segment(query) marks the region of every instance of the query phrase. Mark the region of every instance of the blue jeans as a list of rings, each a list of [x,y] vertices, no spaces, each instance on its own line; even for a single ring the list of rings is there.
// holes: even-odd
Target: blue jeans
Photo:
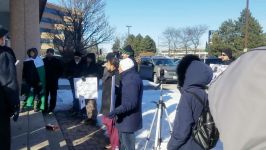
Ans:
[[[71,88],[71,89],[73,96],[73,111],[78,112],[80,111],[79,103],[79,99],[75,98],[75,92],[74,83],[73,79],[71,79],[69,80]]]
[[[123,150],[135,150],[135,136],[134,132],[119,132],[120,146],[120,148],[118,149]]]

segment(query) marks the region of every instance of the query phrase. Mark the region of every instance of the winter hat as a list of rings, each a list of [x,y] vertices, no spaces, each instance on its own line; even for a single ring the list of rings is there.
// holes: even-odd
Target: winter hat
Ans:
[[[8,30],[7,30],[2,27],[0,27],[0,38],[1,38],[7,34],[8,32]]]
[[[123,71],[129,70],[130,69],[134,67],[134,63],[130,58],[126,58],[126,59],[121,60],[119,64],[119,66],[122,70]]]
[[[120,48],[120,52],[123,54],[126,54],[130,56],[134,56],[134,51],[131,46],[132,45],[127,45],[127,46],[121,49]]]
[[[230,49],[225,49],[221,51],[226,54],[231,60],[232,58],[232,50]]]

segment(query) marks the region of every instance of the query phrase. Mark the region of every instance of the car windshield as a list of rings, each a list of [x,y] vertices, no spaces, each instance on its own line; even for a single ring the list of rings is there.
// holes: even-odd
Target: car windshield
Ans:
[[[153,59],[153,60],[156,66],[157,65],[162,65],[167,66],[171,66],[175,65],[173,61],[174,60],[168,59]]]

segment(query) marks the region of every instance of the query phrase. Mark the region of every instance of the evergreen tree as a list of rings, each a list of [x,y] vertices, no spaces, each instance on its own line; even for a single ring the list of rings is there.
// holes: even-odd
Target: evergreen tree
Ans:
[[[122,47],[125,47],[127,45],[131,45],[134,50],[135,40],[135,36],[132,34],[128,36],[124,42],[124,46]]]
[[[141,44],[144,52],[154,52],[155,54],[156,50],[156,45],[154,41],[150,36],[146,35],[144,39],[143,39]]]
[[[234,55],[237,56],[241,54],[244,48],[245,28],[246,16],[245,18],[246,10],[245,8],[241,13],[239,18],[236,20],[229,19],[229,20],[223,22],[220,27],[217,33],[218,34],[213,35],[212,39],[212,43],[210,46],[210,54],[218,54],[221,50],[225,48],[229,48],[233,50]],[[249,26],[248,31],[248,48],[250,49],[265,45],[265,37],[263,33],[262,27],[257,20],[253,17],[251,13],[249,13],[249,17],[248,26]]]
[[[119,38],[116,38],[114,43],[112,47],[113,52],[114,51],[118,51],[121,47],[120,46],[120,42]]]
[[[255,48],[261,46],[263,46],[265,44],[263,32],[262,27],[259,23],[258,20],[253,17],[250,11],[249,10],[248,29],[248,48]],[[237,25],[240,30],[241,36],[244,38],[246,33],[245,32],[245,28],[246,16],[245,18],[246,13],[246,9],[245,9],[241,12],[241,16],[238,18]],[[243,46],[244,44],[244,39],[243,40]],[[244,49],[244,46],[243,47]]]
[[[143,38],[141,34],[138,34],[135,39],[133,47],[134,47],[135,52],[139,54],[143,49],[142,44]]]

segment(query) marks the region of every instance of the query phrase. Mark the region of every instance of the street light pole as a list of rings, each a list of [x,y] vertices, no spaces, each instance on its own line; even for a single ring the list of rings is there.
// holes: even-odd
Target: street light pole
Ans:
[[[129,25],[125,26],[128,28],[128,37],[130,34],[130,28],[133,27]]]
[[[247,52],[248,46],[248,31],[249,23],[248,25],[249,21],[249,0],[246,0],[246,12],[245,16],[246,14],[245,19],[245,37],[244,41],[245,39],[244,44],[245,44],[244,48],[244,52]]]

